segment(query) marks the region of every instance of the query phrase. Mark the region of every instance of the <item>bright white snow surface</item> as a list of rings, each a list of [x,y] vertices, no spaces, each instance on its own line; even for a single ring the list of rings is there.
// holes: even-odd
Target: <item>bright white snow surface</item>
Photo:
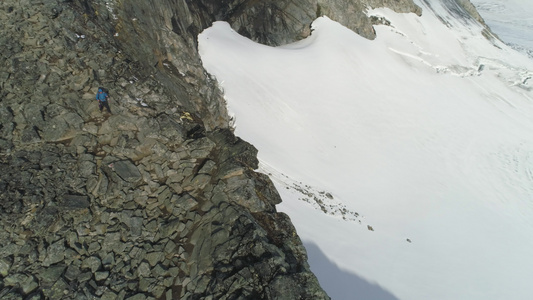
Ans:
[[[386,9],[371,10],[369,14],[387,17],[393,26],[376,26],[377,40],[367,40],[325,17],[315,20],[311,37],[296,43],[280,47],[269,47],[255,43],[233,31],[227,23],[218,22],[198,36],[200,52],[205,68],[217,78],[225,92],[229,110],[236,120],[236,134],[258,147],[262,172],[270,174],[284,200],[277,209],[290,215],[308,251],[311,268],[332,299],[400,299],[404,300],[451,299],[533,299],[533,168],[533,61],[497,41],[497,46],[481,36],[481,27],[468,21],[455,19],[434,0],[432,11],[422,3],[423,15],[398,14]],[[447,27],[435,15],[447,21]]]

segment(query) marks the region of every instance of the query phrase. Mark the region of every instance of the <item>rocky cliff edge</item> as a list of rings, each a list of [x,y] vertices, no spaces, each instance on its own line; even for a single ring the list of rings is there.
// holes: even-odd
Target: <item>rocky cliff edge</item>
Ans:
[[[0,229],[0,299],[328,299],[309,269],[305,251],[288,217],[274,208],[281,200],[268,176],[253,171],[257,168],[256,148],[233,135],[222,95],[214,79],[203,70],[196,48],[196,35],[216,20],[226,20],[241,33],[272,46],[308,36],[310,21],[326,13],[372,39],[372,21],[363,14],[367,6],[389,5],[399,11],[421,12],[411,1],[206,1],[169,0],[165,1],[5,0],[0,3]],[[112,114],[100,111],[94,97],[99,85],[109,89]]]

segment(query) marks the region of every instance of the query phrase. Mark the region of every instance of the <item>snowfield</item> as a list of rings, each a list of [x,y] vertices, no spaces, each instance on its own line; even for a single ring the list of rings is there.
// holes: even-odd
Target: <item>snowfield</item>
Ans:
[[[258,44],[234,32],[227,23],[217,22],[199,36],[199,49],[205,68],[218,79],[224,91],[230,112],[235,118],[236,134],[258,148],[262,171],[271,176],[284,201],[277,208],[290,216],[309,253],[310,264],[326,292],[334,299],[400,299],[404,300],[449,299],[530,299],[533,294],[533,126],[533,60],[496,40],[490,41],[481,35],[482,27],[468,19],[459,19],[435,0],[430,7],[417,0],[423,11],[422,18],[412,14],[398,14],[388,9],[371,10],[367,14],[385,17],[393,26],[376,26],[377,38],[373,41],[365,39],[326,17],[319,18],[312,24],[313,34],[307,39],[281,47],[270,47]]]

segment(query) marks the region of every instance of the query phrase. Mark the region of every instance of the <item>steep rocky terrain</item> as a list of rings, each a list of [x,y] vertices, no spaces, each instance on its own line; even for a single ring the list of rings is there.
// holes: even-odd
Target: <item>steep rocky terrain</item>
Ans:
[[[411,1],[297,1],[173,1],[3,0],[0,4],[0,244],[0,299],[328,299],[307,265],[306,253],[288,217],[274,209],[281,199],[267,176],[253,171],[257,168],[256,149],[232,134],[222,95],[215,81],[203,69],[196,48],[196,35],[215,20],[227,20],[241,33],[261,42],[276,45],[308,36],[310,22],[319,15],[328,14],[369,38],[373,38],[372,21],[362,13],[366,5],[388,5],[400,11],[421,12]],[[94,98],[99,85],[109,88],[112,114],[100,112]]]

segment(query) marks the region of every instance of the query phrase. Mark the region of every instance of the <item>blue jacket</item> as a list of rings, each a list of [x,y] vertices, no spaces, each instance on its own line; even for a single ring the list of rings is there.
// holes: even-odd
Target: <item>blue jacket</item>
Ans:
[[[96,95],[96,100],[103,101],[107,101],[107,99],[108,95],[104,92],[103,93],[102,89],[99,89],[97,94]]]

